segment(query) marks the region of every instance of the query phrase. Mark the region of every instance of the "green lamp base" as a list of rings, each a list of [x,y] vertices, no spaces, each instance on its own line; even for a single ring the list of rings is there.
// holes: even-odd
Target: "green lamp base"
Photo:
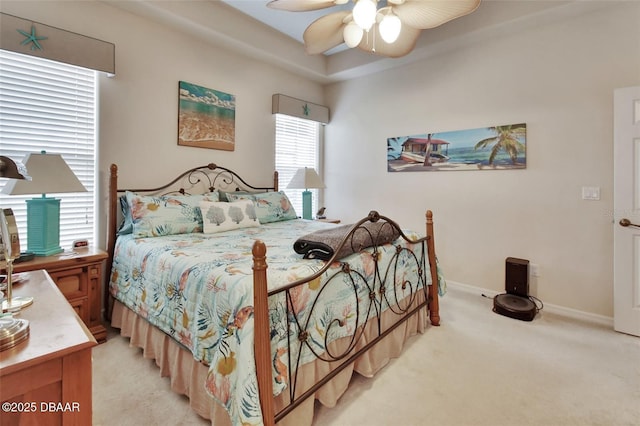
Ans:
[[[59,239],[60,199],[49,198],[44,195],[40,198],[35,198],[26,200],[27,206],[27,251],[33,253],[37,256],[48,256],[62,252],[63,250],[60,246]]]
[[[302,218],[305,219],[311,220],[312,218],[312,195],[311,191],[303,191],[302,196],[303,209],[303,213]]]

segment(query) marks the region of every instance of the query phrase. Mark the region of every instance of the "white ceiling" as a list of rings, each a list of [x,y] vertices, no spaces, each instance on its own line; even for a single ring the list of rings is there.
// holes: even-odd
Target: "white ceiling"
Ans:
[[[305,28],[318,17],[338,9],[333,8],[310,12],[290,12],[270,9],[266,7],[267,0],[101,0],[116,7],[175,28],[211,43],[278,66],[322,83],[327,83],[354,78],[435,56],[449,50],[469,46],[487,39],[537,27],[553,21],[563,19],[610,5],[610,1],[558,0],[483,0],[477,11],[436,28],[423,31],[414,50],[404,57],[395,59],[384,58],[355,49],[338,49],[326,55],[307,55],[301,38]]]

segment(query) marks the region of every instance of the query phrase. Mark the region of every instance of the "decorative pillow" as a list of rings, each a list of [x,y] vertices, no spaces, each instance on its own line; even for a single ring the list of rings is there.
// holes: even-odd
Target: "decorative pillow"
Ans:
[[[240,195],[244,195],[249,194],[248,192],[244,191],[229,191],[227,192],[223,191],[219,191],[219,201],[225,202],[229,202],[233,200],[228,199],[228,194]]]
[[[251,194],[237,194],[228,193],[227,198],[231,201],[245,199],[254,200],[256,204],[256,210],[258,218],[261,224],[286,220],[297,219],[297,215],[286,194],[281,191],[276,192],[270,192]]]
[[[182,195],[146,196],[127,191],[125,195],[131,216],[132,232],[135,238],[202,232],[202,216],[199,204],[202,201],[218,201],[218,192],[199,195]]]
[[[260,226],[256,213],[255,203],[250,200],[240,200],[231,202],[212,202],[202,201],[200,204],[203,219],[204,233],[216,233],[234,229]]]
[[[122,221],[120,226],[117,232],[117,235],[122,235],[131,234],[133,231],[133,225],[129,205],[127,202],[126,194],[119,197],[120,206],[122,214]]]

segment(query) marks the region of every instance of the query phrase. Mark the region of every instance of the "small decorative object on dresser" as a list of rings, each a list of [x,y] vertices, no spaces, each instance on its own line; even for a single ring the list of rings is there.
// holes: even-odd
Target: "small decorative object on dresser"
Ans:
[[[89,246],[78,250],[64,252],[50,256],[37,256],[33,260],[19,263],[14,266],[14,272],[19,273],[41,269],[45,269],[49,274],[54,282],[99,343],[106,341],[107,332],[102,320],[102,308],[101,299],[103,282],[102,271],[104,262],[108,257],[106,252]]]

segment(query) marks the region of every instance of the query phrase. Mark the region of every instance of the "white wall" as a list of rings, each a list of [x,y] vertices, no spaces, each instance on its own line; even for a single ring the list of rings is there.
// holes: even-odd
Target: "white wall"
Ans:
[[[612,96],[614,88],[640,84],[640,3],[625,2],[569,20],[509,34],[395,70],[329,86],[325,95],[332,112],[332,121],[326,129],[325,160],[325,203],[328,215],[352,222],[374,209],[395,219],[408,228],[424,229],[424,209],[434,210],[437,253],[448,280],[504,292],[504,261],[509,256],[524,258],[540,266],[540,277],[532,283],[531,292],[545,302],[608,317],[612,317],[612,261],[613,159]],[[386,138],[390,137],[527,122],[527,170],[388,173],[386,167]],[[581,186],[600,186],[601,201],[582,201]]]
[[[100,76],[100,106],[99,163],[102,191],[106,190],[110,163],[118,164],[120,187],[154,187],[169,181],[179,173],[189,168],[213,162],[236,171],[251,183],[258,185],[270,185],[274,168],[274,119],[271,113],[271,95],[281,93],[323,105],[323,89],[319,84],[274,67],[208,44],[100,2],[88,1],[22,1],[18,2],[2,1],[0,7],[2,12],[107,41],[116,44],[116,77]],[[177,146],[178,82],[182,80],[236,95],[236,139],[234,152]],[[104,247],[106,216],[105,211],[99,218],[101,225],[99,240]],[[105,191],[99,202],[106,203]]]

